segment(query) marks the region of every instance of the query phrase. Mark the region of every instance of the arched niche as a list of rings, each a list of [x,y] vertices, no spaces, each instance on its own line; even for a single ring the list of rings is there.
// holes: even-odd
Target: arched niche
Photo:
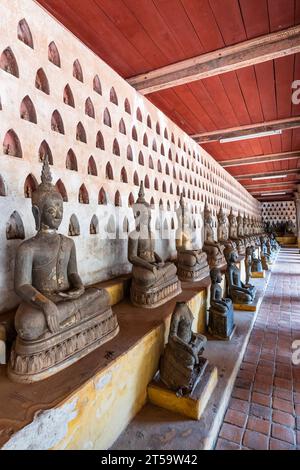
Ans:
[[[50,89],[48,80],[46,75],[43,69],[41,68],[39,68],[36,74],[35,81],[35,87],[43,92],[48,95],[50,94]]]
[[[90,234],[93,235],[98,234],[99,232],[99,222],[98,217],[94,214],[91,220],[90,225]]]
[[[131,207],[134,203],[134,197],[131,191],[128,198],[128,206]]]
[[[116,105],[118,105],[118,98],[115,90],[113,86],[110,90],[110,102]]]
[[[135,126],[133,126],[132,131],[132,138],[134,141],[138,141],[138,137],[137,132]]]
[[[11,215],[6,225],[6,239],[8,240],[19,239],[24,240],[25,238],[25,232],[23,223],[21,218],[18,212],[14,211]]]
[[[0,68],[6,72],[18,78],[19,78],[19,71],[17,62],[15,57],[10,47],[8,47],[1,53],[0,60]]]
[[[148,147],[148,138],[146,133],[144,133],[143,140],[143,145],[147,147]]]
[[[29,96],[28,95],[23,98],[23,99],[20,106],[20,118],[31,122],[36,124],[37,122],[37,117],[35,108],[33,103]]]
[[[104,109],[103,118],[103,122],[106,126],[111,127],[112,127],[111,117],[108,109],[106,108]]]
[[[73,64],[73,77],[77,79],[79,81],[83,83],[83,75],[82,68],[78,59],[76,59]]]
[[[106,177],[107,179],[112,180],[114,179],[113,174],[113,170],[111,165],[109,161],[106,166]]]
[[[3,152],[4,154],[20,158],[22,158],[22,150],[20,141],[17,135],[13,129],[11,129],[6,132],[3,143]]]
[[[103,187],[102,187],[99,192],[98,197],[98,204],[101,205],[106,205],[107,203],[107,198],[106,193]]]
[[[0,174],[0,196],[3,197],[7,196],[7,192],[6,185],[2,176]]]
[[[142,123],[143,121],[143,119],[141,111],[139,107],[138,106],[136,113],[136,117],[138,121]]]
[[[76,140],[84,143],[88,143],[87,142],[86,132],[82,123],[80,121],[77,125],[76,130]]]
[[[138,174],[135,170],[133,180],[135,186],[139,186],[140,184]]]
[[[142,166],[144,166],[144,157],[142,152],[140,150],[138,157],[138,163]]]
[[[122,117],[119,123],[119,132],[124,135],[126,135],[126,127],[123,119]]]
[[[79,189],[78,198],[78,202],[82,204],[89,204],[89,197],[88,192],[86,188],[85,184],[82,184],[80,188]]]
[[[104,139],[102,134],[101,131],[98,131],[96,137],[96,148],[98,148],[102,150],[106,150],[105,149]]]
[[[77,159],[75,154],[74,151],[70,148],[67,154],[66,161],[66,167],[68,170],[77,171],[78,171]]]
[[[68,230],[68,235],[71,236],[79,236],[80,234],[80,227],[79,222],[75,214],[72,214],[70,218]]]
[[[93,176],[97,176],[98,175],[97,171],[97,167],[94,159],[93,156],[90,156],[88,163],[88,174]]]
[[[60,114],[57,110],[55,110],[52,115],[51,120],[51,128],[52,130],[61,134],[64,134],[64,128],[63,121]]]
[[[117,190],[115,194],[115,196],[114,203],[115,207],[122,207],[122,201],[121,196],[119,191]]]
[[[133,161],[133,154],[132,149],[130,145],[128,145],[127,148],[127,159],[131,161]]]
[[[102,89],[100,80],[98,75],[97,74],[94,76],[93,83],[93,90],[100,95],[102,95]]]
[[[120,175],[120,181],[123,183],[128,183],[127,173],[125,167],[122,167]]]
[[[61,67],[60,55],[57,47],[54,41],[53,41],[49,44],[48,49],[48,60],[52,63],[58,67]]]
[[[116,138],[115,138],[113,142],[113,144],[112,153],[117,156],[120,156],[120,149],[119,144]]]
[[[19,21],[17,29],[17,33],[18,39],[28,46],[34,49],[32,34],[28,25],[28,24],[24,17],[23,19]]]
[[[71,88],[69,84],[67,84],[64,89],[63,96],[63,102],[67,105],[72,107],[75,108],[75,103],[73,94]]]
[[[36,178],[31,174],[30,174],[26,177],[24,185],[24,197],[27,198],[32,198],[32,193],[37,190],[38,184]]]
[[[124,102],[124,108],[125,112],[129,114],[130,116],[131,114],[131,107],[128,99],[126,98]]]
[[[68,198],[66,189],[64,185],[64,184],[60,178],[56,183],[55,187],[61,195],[64,202],[68,202]]]
[[[94,106],[92,102],[90,97],[89,96],[86,100],[85,105],[85,114],[94,119],[95,119],[95,113]]]

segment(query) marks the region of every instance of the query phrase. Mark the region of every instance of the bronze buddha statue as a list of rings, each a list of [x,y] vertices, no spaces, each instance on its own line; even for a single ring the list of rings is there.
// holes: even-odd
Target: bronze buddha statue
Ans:
[[[212,281],[210,295],[209,321],[208,326],[208,330],[210,334],[217,337],[221,339],[226,339],[230,338],[234,328],[234,316],[232,300],[228,298],[223,298],[222,293],[222,289],[220,284],[222,280],[221,272],[218,268],[214,268],[210,271],[211,281]]]
[[[234,303],[246,304],[250,304],[254,300],[256,292],[256,288],[249,284],[241,282],[240,273],[239,269],[236,265],[237,257],[237,253],[233,249],[228,253],[227,260],[227,266],[226,277],[228,297],[231,298]]]
[[[213,221],[211,213],[205,201],[204,214],[204,239],[203,250],[207,255],[208,263],[210,268],[223,266],[225,263],[225,259],[223,255],[224,246],[214,240]]]
[[[176,234],[177,264],[177,270],[178,276],[181,281],[191,281],[193,282],[201,280],[209,275],[209,267],[207,261],[207,254],[200,249],[193,249],[193,233],[190,222],[190,219],[187,206],[184,202],[183,196],[181,193],[179,208],[177,211],[178,221],[178,228]]]
[[[192,313],[188,306],[185,302],[177,302],[171,320],[168,342],[160,361],[160,379],[169,389],[173,390],[179,395],[184,395],[191,394],[199,382],[205,370],[208,363],[207,359],[203,358],[202,353],[207,340],[204,335],[193,333],[192,326],[194,318]]]
[[[136,223],[136,229],[129,234],[128,243],[128,259],[133,266],[132,271],[131,300],[134,305],[147,308],[154,308],[166,302],[177,295],[181,292],[181,285],[176,274],[176,266],[170,262],[164,262],[161,258],[155,251],[155,238],[150,228],[151,218],[151,207],[145,200],[143,182],[141,182],[138,198],[136,202],[133,206],[134,215]]]
[[[47,377],[68,366],[115,336],[119,330],[117,319],[113,313],[109,304],[109,295],[105,290],[96,288],[85,288],[78,273],[74,240],[57,233],[63,217],[63,200],[53,183],[47,156],[43,163],[41,178],[42,182],[32,194],[32,209],[36,225],[37,234],[20,245],[17,251],[15,267],[15,290],[22,302],[16,312],[15,323],[17,338],[12,350],[8,367],[8,375],[12,380],[22,382],[34,382]]]

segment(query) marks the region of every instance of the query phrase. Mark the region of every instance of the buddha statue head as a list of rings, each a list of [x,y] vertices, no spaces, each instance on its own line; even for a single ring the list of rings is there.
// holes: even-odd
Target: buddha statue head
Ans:
[[[222,223],[222,225],[226,224],[227,218],[225,212],[223,211],[223,207],[221,206],[219,211],[218,214],[217,219],[218,217],[218,222],[221,226]]]
[[[233,248],[229,248],[227,253],[226,254],[226,258],[227,264],[236,263],[238,259],[238,254]]]
[[[141,181],[137,200],[136,201],[133,206],[133,211],[137,230],[141,232],[143,229],[148,231],[150,227],[151,219],[151,208],[150,204],[146,202],[143,181]]]
[[[46,156],[44,160],[41,175],[41,182],[37,189],[32,194],[32,210],[36,225],[36,230],[45,229],[57,230],[62,222],[63,214],[63,198],[56,188],[52,183],[52,177],[48,160],[48,156]]]
[[[210,274],[211,280],[213,284],[217,283],[221,283],[222,281],[222,276],[221,272],[219,268],[213,268],[210,270]]]

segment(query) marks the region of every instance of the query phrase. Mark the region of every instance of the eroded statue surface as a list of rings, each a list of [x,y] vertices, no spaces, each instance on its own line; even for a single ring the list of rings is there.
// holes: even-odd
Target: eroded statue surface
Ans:
[[[178,229],[176,233],[177,264],[177,272],[178,276],[181,281],[189,281],[193,282],[201,280],[209,275],[209,268],[206,253],[199,249],[194,249],[193,244],[193,232],[187,205],[184,202],[183,196],[181,195],[179,208],[177,212],[178,218]]]
[[[234,328],[234,314],[232,300],[228,298],[223,298],[222,293],[222,289],[220,284],[222,280],[222,276],[220,270],[214,267],[210,272],[211,280],[212,281],[211,288],[208,329],[210,334],[217,337],[222,339],[226,339],[230,338]]]
[[[171,320],[168,342],[166,346],[160,362],[160,379],[169,389],[173,390],[179,395],[184,395],[191,394],[199,382],[204,372],[208,362],[202,355],[206,341],[206,336],[192,332],[192,326],[194,318],[192,313],[188,306],[185,302],[177,302]]]
[[[237,260],[238,256],[236,250],[231,250],[227,256],[227,264],[226,277],[228,293],[228,297],[230,297],[234,303],[246,304],[250,304],[254,300],[256,292],[256,288],[250,284],[244,283],[241,281],[239,268],[236,265]]]
[[[215,267],[219,268],[225,264],[226,264],[225,259],[223,255],[224,246],[214,240],[213,223],[211,212],[205,202],[204,213],[204,241],[203,250],[207,255],[208,263],[211,268]]]
[[[149,308],[154,308],[166,302],[181,292],[181,286],[176,273],[177,269],[173,263],[169,262],[164,262],[161,258],[155,251],[155,238],[150,228],[151,220],[151,207],[145,200],[143,183],[141,182],[138,199],[133,207],[136,225],[136,229],[129,234],[128,243],[128,258],[133,266],[132,273],[131,296],[131,300],[134,305]]]
[[[115,336],[119,330],[117,319],[110,307],[108,294],[104,289],[85,288],[78,273],[75,246],[73,240],[57,232],[63,217],[63,202],[62,197],[53,184],[47,157],[43,164],[40,186],[32,195],[32,209],[36,224],[37,235],[23,242],[18,248],[15,267],[15,291],[22,300],[15,317],[15,326],[17,333],[17,338],[12,350],[7,373],[12,380],[22,382],[34,382],[49,376],[68,366]]]

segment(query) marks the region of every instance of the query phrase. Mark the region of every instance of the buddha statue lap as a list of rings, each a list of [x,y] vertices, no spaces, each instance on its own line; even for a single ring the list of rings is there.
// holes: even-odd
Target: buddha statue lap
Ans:
[[[222,298],[222,289],[220,284],[222,280],[222,276],[220,270],[214,267],[210,272],[211,280],[212,281],[210,295],[209,321],[208,325],[208,329],[210,334],[217,337],[221,339],[226,339],[230,338],[234,328],[234,316],[232,300],[228,298]]]
[[[207,359],[203,358],[202,354],[206,341],[206,336],[192,332],[192,326],[194,318],[192,313],[188,306],[185,302],[177,302],[171,320],[168,342],[160,361],[160,379],[165,385],[168,388],[175,391],[179,395],[187,395],[192,393],[202,377],[208,363]]]
[[[41,380],[63,369],[114,337],[119,331],[117,319],[110,307],[108,293],[102,289],[94,288],[85,288],[77,271],[76,252],[73,240],[57,233],[63,217],[63,199],[53,184],[47,156],[43,162],[42,181],[37,190],[32,193],[32,209],[35,219],[37,232],[36,236],[23,242],[18,248],[15,267],[15,290],[21,299],[21,303],[16,313],[15,324],[17,338],[13,346],[8,367],[8,375],[14,381],[27,383]]]
[[[207,261],[207,254],[200,249],[193,249],[192,239],[193,237],[193,233],[191,228],[190,219],[187,206],[184,204],[183,195],[181,195],[179,208],[177,212],[178,218],[178,229],[176,233],[177,264],[177,270],[178,276],[181,281],[190,281],[194,282],[202,280],[209,275],[209,267]]]
[[[145,200],[143,183],[141,182],[138,198],[133,208],[136,224],[136,230],[129,234],[128,243],[128,259],[133,266],[132,271],[131,300],[134,305],[147,308],[154,308],[163,304],[181,292],[181,285],[176,274],[177,270],[176,266],[170,262],[164,262],[155,251],[155,238],[150,228],[151,218],[151,210],[150,206]]]
[[[207,254],[207,258],[208,262],[210,268],[215,268],[213,267],[219,268],[225,264],[225,259],[223,253],[225,247],[219,243],[214,240],[213,223],[211,212],[208,208],[207,204],[205,202],[204,213],[204,240],[203,251]]]
[[[237,258],[237,254],[233,249],[228,253],[227,260],[227,267],[226,276],[228,296],[235,303],[246,304],[250,304],[254,300],[256,292],[256,288],[252,285],[248,283],[241,282],[240,273],[239,269],[236,265]]]

